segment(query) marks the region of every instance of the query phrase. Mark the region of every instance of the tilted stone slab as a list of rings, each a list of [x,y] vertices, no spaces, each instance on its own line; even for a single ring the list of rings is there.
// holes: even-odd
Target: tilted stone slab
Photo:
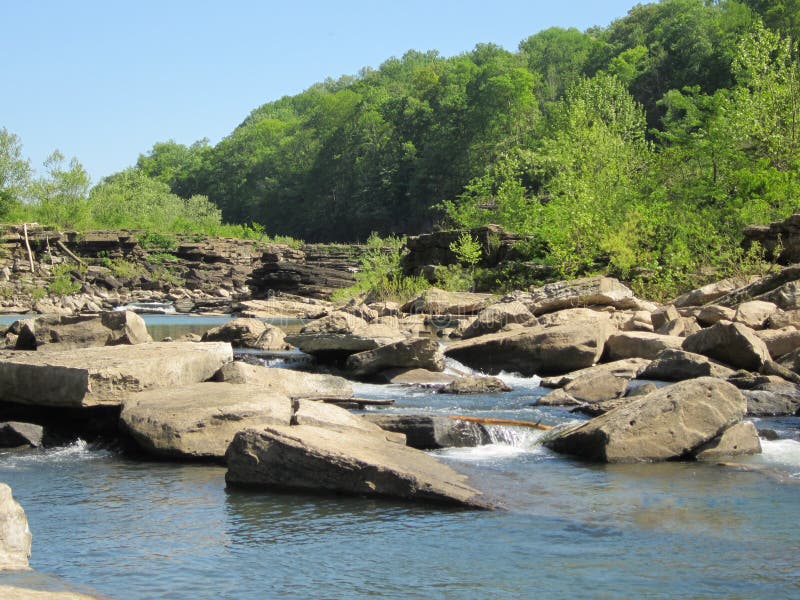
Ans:
[[[153,389],[185,386],[210,379],[223,365],[233,360],[232,347],[226,343],[150,343],[128,346],[97,347],[57,352],[21,352],[0,361],[0,399],[15,403],[40,406],[71,407],[87,407],[105,405],[120,405],[130,394]]]
[[[344,433],[329,429],[304,425],[287,427],[271,427],[260,430],[248,429],[237,434],[228,449],[226,481],[229,485],[282,490],[292,490],[374,496],[384,496],[416,501],[434,502],[472,508],[492,508],[479,492],[468,485],[466,477],[424,452],[390,442],[376,434],[352,432]]]

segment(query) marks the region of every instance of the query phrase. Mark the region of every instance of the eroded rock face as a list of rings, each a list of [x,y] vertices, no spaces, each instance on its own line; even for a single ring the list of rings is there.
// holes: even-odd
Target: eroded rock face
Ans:
[[[615,279],[606,277],[592,277],[581,279],[557,282],[531,289],[528,294],[518,296],[518,300],[525,304],[532,314],[538,315],[569,308],[591,306],[611,306],[618,309],[629,309],[638,308],[642,305],[635,297],[632,291]]]
[[[226,478],[227,485],[286,490],[292,490],[390,497],[416,501],[432,502],[471,508],[490,508],[489,504],[478,491],[468,485],[466,477],[421,451],[389,442],[377,435],[358,433],[343,434],[332,430],[304,425],[288,427],[271,427],[260,430],[248,429],[237,434],[227,451],[226,460],[228,467]]]
[[[713,378],[700,378],[678,383],[637,398],[586,423],[563,433],[548,442],[547,446],[556,451],[596,461],[615,462],[659,461],[689,456],[702,445],[717,437],[720,433],[743,418],[746,411],[746,402],[740,391],[729,383]]]
[[[222,367],[215,376],[216,381],[238,384],[249,384],[256,385],[267,391],[293,398],[323,397],[340,398],[350,398],[353,394],[352,384],[344,378],[328,374],[310,373],[289,369],[267,367],[236,361]]]
[[[282,330],[259,319],[249,318],[238,318],[206,331],[201,338],[202,342],[218,341],[231,343],[234,347],[251,348],[265,350],[283,350],[287,347]]]
[[[367,377],[385,369],[404,368],[418,368],[436,372],[445,370],[444,357],[441,346],[435,340],[419,338],[421,339],[404,340],[369,350],[350,355],[347,360],[346,367],[355,377]]]
[[[596,326],[587,327],[580,323],[575,323],[547,328],[535,327],[488,335],[452,343],[445,350],[445,354],[472,368],[495,375],[501,371],[522,373],[527,376],[536,374],[565,373],[588,367],[598,361],[610,332],[610,325],[606,322],[598,322]]]
[[[758,338],[752,330],[739,323],[721,322],[685,338],[682,347],[686,351],[704,355],[736,368],[741,368],[756,372],[771,358],[764,342]]]
[[[22,353],[0,360],[0,397],[5,401],[37,406],[85,407],[104,405],[120,405],[129,395],[147,390],[179,387],[208,380],[224,365],[234,359],[230,344],[220,342],[199,344],[194,343],[164,342],[123,346],[95,347],[65,351],[49,351],[45,353]]]
[[[0,570],[12,570],[27,569],[29,565],[28,561],[30,556],[32,538],[24,510],[13,497],[11,488],[4,483],[0,483]]]

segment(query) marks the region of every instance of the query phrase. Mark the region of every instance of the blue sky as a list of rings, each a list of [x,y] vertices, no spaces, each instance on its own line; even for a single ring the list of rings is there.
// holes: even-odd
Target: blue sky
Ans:
[[[630,0],[564,0],[560,1],[488,0],[317,1],[193,0],[0,0],[0,66],[0,125],[21,137],[23,152],[37,169],[54,148],[82,162],[94,181],[133,164],[140,153],[146,153],[155,142],[171,139],[187,145],[206,136],[213,144],[231,132],[251,110],[270,100],[296,93],[325,78],[356,74],[363,66],[377,67],[390,56],[401,56],[406,50],[437,50],[445,57],[471,50],[477,43],[492,42],[511,50],[531,34],[552,26],[586,28],[622,17],[638,2]]]

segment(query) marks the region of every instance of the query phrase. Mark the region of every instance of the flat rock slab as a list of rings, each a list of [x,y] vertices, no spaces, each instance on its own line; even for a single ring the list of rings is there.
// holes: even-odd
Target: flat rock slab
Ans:
[[[120,405],[131,394],[152,389],[178,387],[208,380],[225,364],[233,360],[231,344],[218,343],[153,343],[124,346],[97,347],[57,352],[22,352],[0,361],[0,396],[4,401],[37,406],[81,407]]]
[[[120,424],[147,453],[161,457],[184,458],[222,458],[235,434],[245,428],[269,425],[289,425],[292,415],[292,402],[288,398],[254,385],[209,382],[168,390],[153,390],[137,394],[126,401],[120,416]]]
[[[305,425],[287,427],[272,427],[261,430],[248,429],[236,435],[226,454],[227,465],[226,482],[230,485],[264,489],[291,490],[400,498],[406,500],[438,503],[469,508],[490,509],[491,505],[482,497],[481,493],[467,484],[467,478],[424,452],[392,443],[374,434],[349,433],[345,434],[333,430]]]
[[[315,397],[342,398],[349,398],[353,396],[352,384],[347,380],[338,376],[319,373],[311,373],[289,369],[248,364],[240,361],[226,364],[215,376],[215,380],[236,384],[252,384],[262,387],[262,389],[293,398]]]

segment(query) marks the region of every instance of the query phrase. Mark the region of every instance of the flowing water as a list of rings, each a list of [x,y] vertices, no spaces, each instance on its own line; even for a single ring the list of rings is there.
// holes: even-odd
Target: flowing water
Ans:
[[[0,575],[0,584],[15,580],[47,588],[58,586],[45,573],[114,598],[342,598],[365,597],[410,598],[790,598],[800,596],[800,423],[795,418],[760,421],[758,425],[776,430],[783,439],[764,443],[764,455],[740,460],[754,471],[701,463],[626,465],[591,465],[558,456],[540,446],[541,432],[527,428],[492,427],[492,444],[476,448],[455,448],[435,452],[449,464],[471,476],[473,484],[504,505],[499,512],[458,511],[384,500],[231,491],[224,488],[224,467],[130,460],[112,450],[80,441],[60,448],[0,453],[0,479],[10,484],[27,513],[34,538],[31,564],[37,573]],[[466,397],[437,394],[425,389],[357,384],[357,396],[395,398],[393,411],[472,415],[558,423],[575,418],[565,410],[530,406],[543,391],[535,378],[503,377],[515,387],[512,393]]]

